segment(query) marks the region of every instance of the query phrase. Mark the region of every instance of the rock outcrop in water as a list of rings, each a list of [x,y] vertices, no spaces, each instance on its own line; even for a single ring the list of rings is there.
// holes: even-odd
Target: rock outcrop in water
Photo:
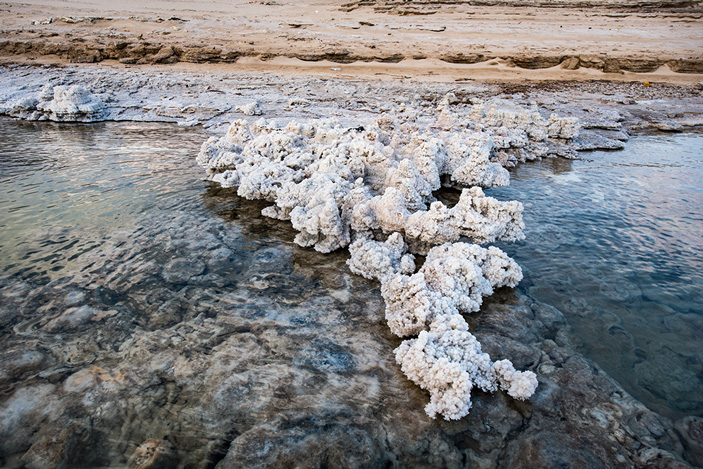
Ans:
[[[430,392],[431,400],[425,409],[430,416],[442,415],[446,419],[459,419],[467,414],[471,406],[471,391],[475,385],[485,391],[495,391],[499,385],[517,399],[531,397],[538,384],[533,371],[517,372],[508,360],[493,363],[469,330],[461,314],[478,310],[483,296],[490,295],[497,286],[516,286],[523,276],[518,266],[496,247],[485,249],[458,241],[463,238],[478,243],[523,239],[522,205],[518,202],[502,202],[485,195],[479,186],[508,185],[509,178],[505,166],[548,154],[545,143],[549,138],[572,139],[578,135],[578,121],[553,115],[547,122],[536,111],[510,112],[476,105],[465,119],[451,111],[450,103],[457,99],[449,93],[441,103],[434,122],[422,125],[409,113],[402,123],[387,115],[377,119],[371,127],[346,128],[333,121],[290,122],[284,129],[262,119],[251,125],[241,120],[232,123],[223,139],[211,138],[204,144],[196,161],[208,170],[209,178],[225,187],[236,187],[240,196],[274,202],[261,213],[276,219],[289,220],[298,232],[295,243],[325,253],[351,245],[351,269],[366,277],[380,280],[386,305],[386,317],[392,332],[401,337],[419,334],[416,339],[407,339],[396,350],[396,359],[407,377]],[[458,203],[451,208],[436,200],[432,192],[440,188],[443,180],[447,184],[465,186]],[[427,256],[424,266],[416,273],[413,259],[406,251]]]
[[[386,304],[385,318],[392,332],[401,338],[420,334],[418,338],[405,340],[395,351],[396,359],[404,373],[414,382],[430,392],[431,402],[426,407],[427,414],[434,418],[438,413],[448,419],[457,419],[466,415],[471,407],[471,391],[475,385],[484,391],[496,391],[498,384],[512,396],[519,399],[530,398],[537,386],[537,380],[533,372],[516,372],[509,360],[492,363],[489,356],[481,351],[480,343],[468,331],[468,325],[460,314],[478,311],[484,296],[491,295],[496,287],[515,286],[523,277],[518,265],[502,251],[494,247],[486,249],[474,244],[460,243],[449,243],[430,249],[422,268],[414,274],[414,262],[398,233],[394,233],[385,243],[361,238],[350,246],[351,257],[348,262],[352,272],[381,281],[381,291]]]
[[[83,87],[77,85],[65,86],[54,86],[47,83],[37,96],[29,96],[16,101],[11,105],[8,113],[15,116],[30,120],[48,120],[60,122],[93,122],[99,120],[106,114],[102,101],[96,97]]]

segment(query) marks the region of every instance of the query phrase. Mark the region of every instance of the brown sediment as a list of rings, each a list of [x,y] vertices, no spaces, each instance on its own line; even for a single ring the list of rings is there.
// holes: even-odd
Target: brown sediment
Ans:
[[[651,11],[666,11],[673,12],[682,11],[689,11],[700,8],[701,1],[681,0],[640,1],[622,1],[606,0],[566,1],[522,0],[405,0],[396,1],[377,0],[362,0],[344,4],[341,8],[345,10],[352,10],[364,7],[373,7],[375,11],[381,11],[394,14],[400,14],[408,10],[414,11],[424,7],[436,8],[442,6],[456,6],[461,5],[490,7],[503,6],[513,8],[525,8],[529,7],[548,8],[600,8],[610,10],[634,12]]]
[[[150,65],[157,64],[172,64],[180,62],[205,64],[234,63],[241,57],[256,57],[264,61],[279,57],[298,59],[304,62],[317,62],[326,61],[342,64],[366,63],[373,62],[395,64],[407,59],[421,60],[431,58],[421,53],[408,57],[400,53],[384,55],[380,54],[359,55],[347,50],[303,53],[296,52],[280,53],[264,52],[256,50],[232,50],[221,47],[194,44],[174,45],[166,43],[115,41],[107,43],[83,41],[53,42],[40,39],[34,40],[0,40],[0,55],[10,59],[14,57],[34,57],[53,56],[59,61],[74,63],[96,63],[108,60],[116,60],[124,64]],[[675,73],[694,74],[703,74],[703,58],[671,59],[596,56],[552,55],[508,55],[499,58],[507,66],[530,70],[546,69],[557,66],[569,71],[581,68],[598,70],[607,73],[620,73],[624,71],[639,73],[651,73],[666,65]],[[437,59],[450,64],[476,64],[498,59],[492,55],[460,52],[456,54],[441,54]]]
[[[120,6],[93,3],[82,6],[80,11],[57,0],[35,0],[34,4],[11,5],[0,11],[0,58],[6,62],[67,63],[95,63],[114,60],[126,66],[233,64],[239,70],[320,74],[331,69],[358,77],[392,76],[396,79],[431,77],[433,81],[498,80],[588,80],[593,79],[683,82],[690,83],[702,81],[703,67],[703,10],[699,1],[618,2],[613,0],[497,1],[363,1],[332,5],[322,4],[300,5],[292,0],[265,2],[202,0],[190,11],[160,0],[144,5],[131,0]]]
[[[683,59],[675,60],[668,62],[669,67],[675,72],[680,73],[703,73],[703,59],[699,58],[700,59]]]
[[[472,64],[481,62],[495,58],[491,56],[486,56],[482,54],[465,54],[461,52],[455,55],[452,54],[443,55],[438,58],[441,60],[449,63],[462,64]]]

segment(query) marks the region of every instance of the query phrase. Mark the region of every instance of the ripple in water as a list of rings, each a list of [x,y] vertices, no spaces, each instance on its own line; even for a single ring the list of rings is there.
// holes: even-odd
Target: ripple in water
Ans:
[[[200,130],[161,125],[108,123],[81,125],[0,121],[0,396],[3,404],[22,403],[17,428],[0,428],[3,464],[18,468],[61,447],[76,457],[75,466],[99,467],[126,462],[138,446],[156,438],[172,444],[172,457],[184,465],[213,466],[224,457],[240,462],[257,453],[259,443],[272,439],[272,459],[276,449],[301,448],[290,460],[308,461],[300,431],[331,450],[327,460],[385,468],[385,457],[377,445],[388,433],[403,466],[458,465],[462,457],[451,441],[478,448],[489,434],[467,434],[484,426],[489,433],[510,411],[517,429],[524,419],[497,399],[476,395],[474,411],[457,427],[429,420],[422,409],[427,396],[403,377],[393,360],[392,349],[399,344],[383,323],[383,305],[376,284],[347,272],[345,251],[324,255],[294,245],[291,224],[260,216],[265,203],[246,201],[203,179],[193,159],[206,135]],[[523,265],[528,276],[520,287],[538,299],[556,305],[568,314],[585,352],[646,404],[668,414],[701,414],[701,360],[701,239],[701,137],[677,136],[672,139],[649,137],[632,140],[626,152],[589,154],[580,161],[549,160],[516,168],[510,187],[491,191],[497,197],[526,201],[527,241],[503,247]],[[90,445],[100,452],[73,451]]]
[[[526,241],[502,247],[522,265],[527,277],[520,286],[536,299],[558,307],[568,316],[583,353],[598,363],[633,395],[651,408],[671,417],[703,414],[703,278],[703,135],[653,135],[633,138],[624,151],[585,153],[577,160],[554,159],[524,165],[512,170],[510,187],[489,190],[497,198],[522,200],[525,206]]]
[[[0,126],[0,270],[9,273],[22,273],[30,277],[55,278],[68,268],[76,257],[99,246],[101,237],[115,230],[130,226],[139,215],[161,210],[202,210],[200,195],[205,184],[196,176],[193,152],[205,137],[202,131],[139,123],[134,125],[104,123],[80,125],[5,121]]]

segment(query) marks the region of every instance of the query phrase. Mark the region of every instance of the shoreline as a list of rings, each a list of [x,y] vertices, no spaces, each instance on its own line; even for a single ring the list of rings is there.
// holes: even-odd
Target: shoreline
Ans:
[[[411,81],[419,83],[516,83],[575,82],[650,83],[698,86],[703,82],[703,73],[675,73],[665,64],[652,73],[627,72],[607,73],[591,68],[581,68],[574,70],[566,70],[558,66],[540,69],[525,69],[493,61],[470,64],[453,64],[434,59],[408,59],[395,63],[369,62],[357,62],[341,64],[325,60],[311,62],[293,58],[279,57],[265,60],[255,57],[240,58],[236,63],[200,63],[178,62],[171,64],[132,65],[113,60],[105,60],[92,64],[72,63],[53,55],[37,57],[21,56],[0,57],[0,65],[10,65],[15,64],[45,66],[92,66],[118,70],[141,71],[182,72],[198,74],[273,74],[282,76],[393,81]]]
[[[56,0],[29,0],[0,9],[0,57],[5,61],[61,64],[76,63],[106,63],[110,66],[170,66],[185,70],[220,70],[232,72],[286,73],[292,76],[344,76],[434,82],[464,80],[510,81],[533,80],[598,80],[682,83],[693,84],[703,81],[703,7],[700,2],[663,1],[652,3],[593,0],[589,2],[554,2],[551,8],[537,1],[453,2],[401,2],[365,1],[343,4],[315,1],[303,4],[290,0],[249,2],[245,1],[200,0],[188,9],[163,1],[145,5],[131,0],[117,7],[100,0],[84,0],[71,6]]]
[[[454,93],[461,103],[495,102],[498,106],[529,107],[534,103],[545,111],[578,118],[583,126],[577,151],[620,149],[631,131],[650,130],[677,132],[703,126],[703,86],[699,83],[622,82],[603,80],[576,81],[572,80],[516,80],[426,81],[388,76],[348,76],[323,68],[320,74],[260,72],[255,69],[243,71],[226,66],[213,65],[206,67],[190,64],[131,66],[115,63],[83,64],[40,64],[33,61],[26,64],[0,62],[0,75],[4,83],[0,87],[0,114],[16,117],[29,118],[21,100],[36,96],[45,84],[80,85],[104,102],[106,113],[99,120],[171,122],[189,126],[201,125],[216,132],[233,120],[250,117],[241,108],[254,102],[261,103],[261,117],[291,120],[331,117],[340,119],[344,125],[369,122],[385,112],[391,112],[411,102],[428,112],[437,107],[446,93]]]

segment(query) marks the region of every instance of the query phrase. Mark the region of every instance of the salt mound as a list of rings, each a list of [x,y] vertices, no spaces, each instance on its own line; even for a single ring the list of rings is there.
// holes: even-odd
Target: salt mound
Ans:
[[[508,184],[508,172],[497,163],[490,161],[490,133],[465,130],[459,134],[444,132],[435,135],[414,130],[408,136],[383,129],[390,124],[384,119],[377,120],[368,130],[361,128],[348,129],[329,119],[303,124],[291,121],[285,128],[278,128],[272,123],[261,119],[251,126],[241,120],[233,122],[226,136],[220,139],[212,138],[205,142],[196,161],[207,169],[210,178],[226,187],[238,186],[238,195],[250,199],[263,199],[276,203],[262,212],[267,216],[290,221],[299,233],[295,243],[325,252],[345,247],[351,242],[351,233],[364,234],[402,232],[418,252],[426,251],[431,245],[454,241],[464,236],[481,243],[499,240],[513,241],[522,238],[522,205],[518,202],[501,202],[484,195],[479,186],[464,193],[457,207],[450,209],[434,198],[431,191],[439,189],[442,176],[449,176],[453,181],[487,186]]]
[[[236,106],[236,110],[248,116],[255,116],[262,115],[263,112],[258,102],[254,101],[242,106]]]
[[[69,86],[54,86],[47,83],[37,96],[26,97],[14,103],[11,107],[10,114],[30,120],[45,120],[69,122],[90,122],[101,120],[105,115],[105,109],[102,101],[85,89],[77,85]]]
[[[479,311],[483,297],[491,295],[495,288],[506,286],[515,287],[522,278],[522,272],[519,266],[502,251],[496,247],[483,248],[474,244],[462,243],[449,243],[431,249],[422,268],[413,275],[404,275],[400,272],[394,275],[387,275],[380,277],[382,294],[386,303],[386,318],[393,333],[400,337],[415,335],[426,328],[436,318],[440,316]],[[352,255],[351,263],[355,261],[359,251],[350,248]]]
[[[290,221],[298,233],[295,243],[324,253],[349,246],[351,271],[367,278],[379,280],[386,305],[386,317],[392,332],[400,337],[419,336],[404,341],[396,351],[396,359],[407,377],[430,392],[431,401],[426,408],[427,414],[456,420],[467,414],[471,406],[470,393],[474,385],[491,392],[501,388],[518,400],[531,396],[538,384],[534,373],[516,371],[508,359],[494,362],[481,349],[461,314],[479,310],[483,297],[492,294],[495,288],[517,285],[523,277],[520,267],[497,247],[482,248],[474,243],[523,240],[522,204],[516,201],[503,202],[485,195],[482,188],[509,184],[509,175],[504,166],[546,155],[549,139],[569,139],[578,135],[578,121],[553,115],[547,121],[535,110],[509,111],[475,105],[468,115],[458,116],[452,112],[448,98],[438,108],[434,121],[420,127],[412,111],[405,114],[411,118],[401,123],[386,114],[367,127],[345,127],[335,120],[294,121],[282,128],[262,118],[251,125],[243,120],[234,121],[223,138],[210,138],[202,147],[196,161],[207,170],[208,178],[226,187],[237,187],[237,194],[248,199],[262,199],[273,203],[261,212],[270,217]],[[443,185],[464,186],[457,205],[450,208],[432,194]],[[428,256],[417,273],[413,253]]]
[[[416,339],[405,340],[395,351],[397,361],[401,366],[402,371],[414,382],[430,392],[430,402],[425,408],[428,415],[433,418],[438,414],[443,415],[446,420],[461,418],[469,412],[471,405],[470,393],[474,386],[488,392],[496,391],[499,386],[514,398],[525,399],[533,394],[537,386],[537,379],[532,371],[517,372],[508,360],[492,362],[488,354],[482,352],[480,344],[473,335],[468,332],[468,326],[460,314],[440,316],[432,323],[429,331],[422,331]]]

